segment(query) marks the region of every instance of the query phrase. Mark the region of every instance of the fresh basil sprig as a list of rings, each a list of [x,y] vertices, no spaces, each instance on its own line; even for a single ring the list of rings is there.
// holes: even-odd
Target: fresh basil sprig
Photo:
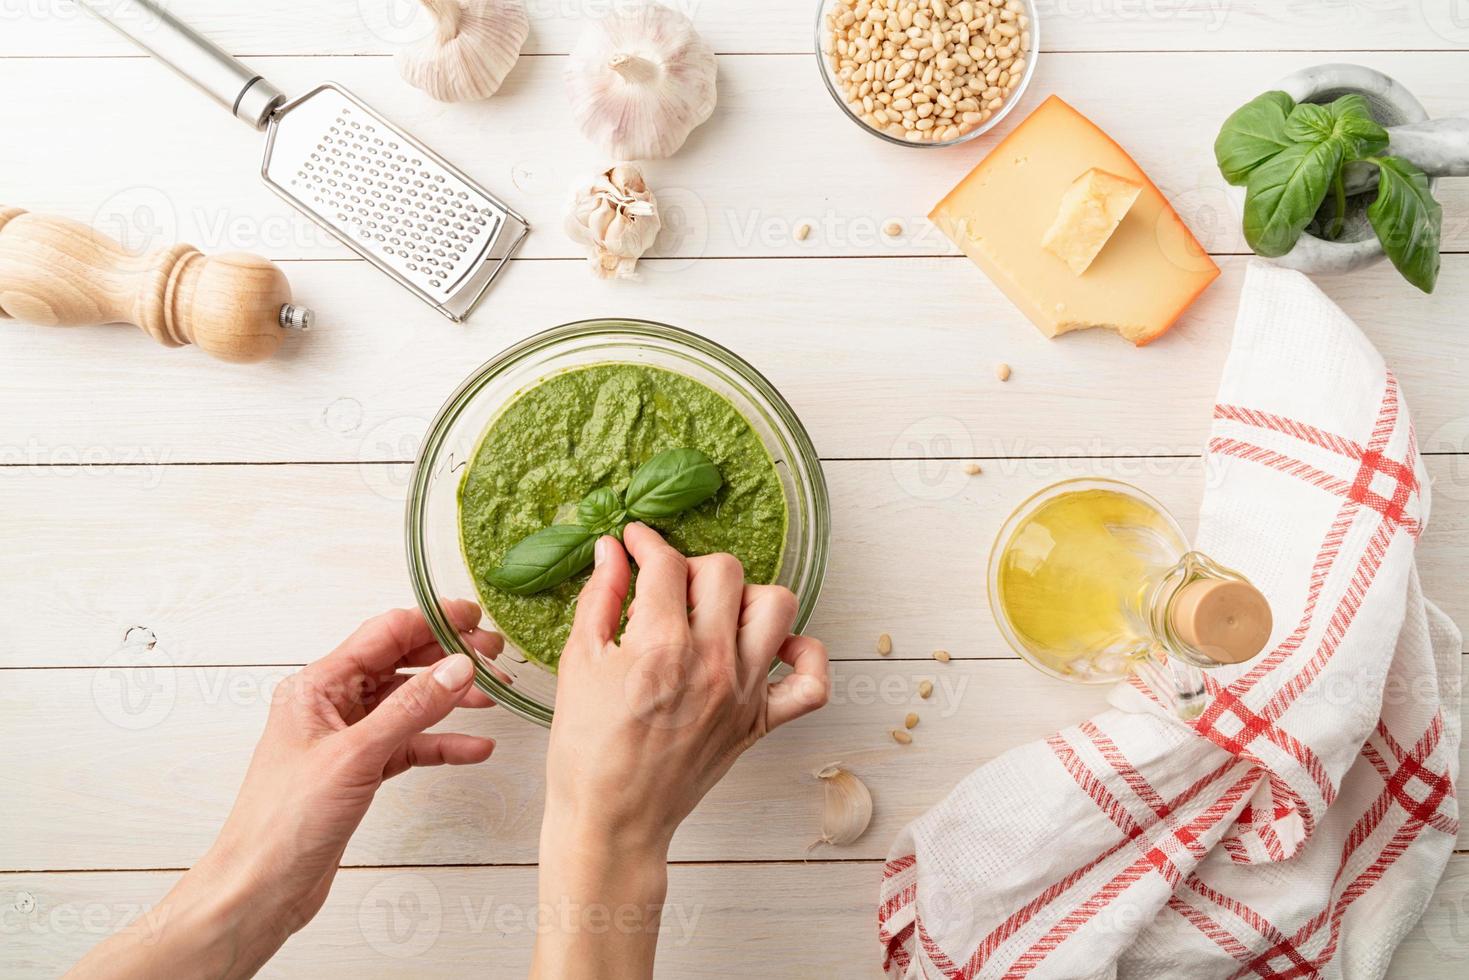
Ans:
[[[722,487],[722,476],[707,455],[692,449],[673,449],[654,456],[635,471],[625,495],[610,487],[597,488],[583,498],[576,508],[577,523],[552,525],[523,539],[508,551],[500,565],[486,576],[490,585],[515,595],[526,596],[550,589],[584,570],[592,563],[596,541],[606,533],[620,537],[628,521],[671,518],[710,499]]]
[[[1389,145],[1389,133],[1373,119],[1366,98],[1355,93],[1328,104],[1296,103],[1287,93],[1274,91],[1260,95],[1228,117],[1214,144],[1218,168],[1229,183],[1247,188],[1243,224],[1246,241],[1256,253],[1270,258],[1290,252],[1331,194],[1334,206],[1322,232],[1329,241],[1341,235],[1346,211],[1345,168],[1356,161],[1372,164],[1379,169],[1379,194],[1366,213],[1391,262],[1409,282],[1425,292],[1433,292],[1439,268],[1442,210],[1429,192],[1426,175],[1406,159],[1382,155]]]
[[[515,595],[526,596],[552,588],[586,568],[592,562],[597,534],[579,525],[552,525],[521,540],[505,556],[501,564],[486,576],[492,586]]]
[[[599,535],[616,532],[620,537],[621,528],[625,525],[627,512],[621,494],[611,487],[605,487],[593,491],[580,502],[577,509],[577,519],[579,524],[595,535]]]
[[[693,449],[674,449],[657,454],[634,473],[626,493],[627,512],[637,519],[656,519],[672,517],[699,504],[713,496],[722,485],[722,478],[717,468],[705,454]]]

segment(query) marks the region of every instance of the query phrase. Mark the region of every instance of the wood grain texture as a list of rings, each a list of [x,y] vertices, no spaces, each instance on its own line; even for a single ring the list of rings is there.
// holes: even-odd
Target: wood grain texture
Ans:
[[[440,405],[475,367],[528,334],[574,319],[611,315],[640,316],[684,326],[729,346],[767,376],[792,404],[825,458],[1017,457],[1037,461],[1077,456],[1198,454],[1206,439],[1217,381],[1227,356],[1246,259],[1223,259],[1224,274],[1169,335],[1142,351],[1103,331],[1046,340],[967,259],[656,262],[637,284],[597,282],[572,263],[518,262],[468,324],[452,325],[362,262],[286,264],[295,297],[318,313],[318,327],[288,340],[273,361],[244,368],[216,363],[189,350],[162,351],[125,328],[64,332],[0,321],[0,360],[8,369],[0,394],[0,463],[130,463],[409,460]],[[1357,321],[1401,379],[1421,442],[1428,452],[1469,452],[1469,417],[1463,391],[1469,332],[1457,327],[1469,302],[1469,256],[1446,256],[1438,292],[1424,297],[1383,264],[1357,276],[1321,279],[1321,287]],[[993,366],[1003,360],[1015,369],[1009,383],[996,382]],[[166,372],[168,386],[135,383]]]
[[[593,283],[559,228],[567,186],[608,162],[574,128],[561,84],[564,55],[600,0],[531,0],[530,54],[486,103],[444,107],[401,82],[388,53],[422,33],[415,0],[170,0],[170,8],[291,92],[335,78],[525,212],[536,227],[524,254],[471,323],[455,328],[362,263],[257,183],[261,139],[68,2],[0,0],[0,91],[5,91],[4,204],[74,217],[140,251],[181,241],[287,259],[296,297],[319,310],[322,325],[267,364],[235,369],[189,351],[163,352],[126,327],[66,332],[0,321],[0,514],[0,669],[0,710],[8,763],[0,828],[1,975],[53,977],[172,882],[174,873],[206,848],[234,795],[276,679],[326,650],[362,617],[409,599],[400,532],[407,465],[440,402],[472,368],[522,336],[571,319],[618,313],[678,323],[729,345],[759,367],[792,402],[824,456],[833,497],[835,558],[812,630],[832,642],[837,685],[831,706],[759,745],[696,813],[675,842],[679,861],[672,871],[673,914],[659,953],[662,977],[877,977],[873,917],[878,863],[894,834],[982,761],[1099,709],[1102,692],[1055,683],[1009,658],[983,602],[983,564],[996,527],[1024,494],[1063,476],[1114,475],[1156,493],[1192,529],[1204,476],[1198,458],[1244,272],[1238,212],[1213,167],[1210,145],[1225,115],[1283,74],[1323,61],[1361,62],[1398,77],[1437,115],[1465,115],[1469,22],[1455,1],[1041,0],[1042,58],[1022,112],[1053,92],[1074,102],[1132,152],[1223,265],[1224,275],[1170,337],[1145,352],[1100,335],[1047,343],[922,217],[994,142],[914,153],[880,144],[849,124],[822,89],[811,53],[814,0],[678,1],[720,53],[720,108],[677,157],[646,168],[663,204],[666,229],[641,285]],[[349,852],[344,871],[323,914],[266,969],[267,977],[523,975],[528,962],[545,733],[501,712],[459,713],[453,724],[501,739],[496,759],[474,771],[419,771],[389,783]],[[1426,590],[1462,623],[1469,622],[1469,414],[1464,407],[1469,255],[1447,253],[1437,296],[1421,297],[1386,267],[1320,284],[1377,343],[1405,387],[1436,487],[1433,521],[1419,552]],[[1469,958],[1469,854],[1460,854],[1388,973],[1395,980],[1460,977]],[[819,822],[820,788],[808,773],[839,758],[864,776],[878,800],[873,828],[855,847],[804,854]],[[1445,251],[1469,252],[1469,181],[1444,183]],[[913,705],[924,717],[907,749],[884,735]],[[892,658],[878,661],[871,644],[881,630],[897,640]],[[986,457],[981,477],[962,476],[965,458]],[[940,666],[928,654],[940,645],[964,659]],[[1015,366],[1009,385],[992,380],[999,360]],[[931,702],[912,691],[924,677],[938,684]]]
[[[1263,48],[1310,51],[1326,48],[1441,49],[1469,44],[1469,27],[1450,1],[1378,0],[1368,3],[1281,3],[1276,0],[1165,0],[1094,2],[1079,0],[1036,0],[1047,49],[1070,51],[1145,50],[1243,50]],[[249,11],[210,0],[176,0],[168,5],[176,14],[236,55],[382,54],[422,36],[428,27],[412,0],[317,0],[309,5],[281,0],[257,0]],[[805,54],[812,50],[816,0],[742,0],[738,3],[670,0],[670,5],[687,13],[718,52],[781,52]],[[0,56],[128,55],[135,50],[70,5],[39,0],[10,0],[1,7]],[[608,0],[528,0],[533,28],[525,50],[530,53],[566,53],[586,21],[616,7]]]
[[[928,224],[924,215],[993,146],[1000,133],[948,150],[920,150],[883,144],[850,123],[829,100],[810,57],[744,56],[722,62],[720,107],[673,159],[651,163],[645,170],[662,208],[665,226],[652,254],[683,258],[729,256],[898,255],[957,254],[950,242]],[[263,144],[259,134],[238,123],[161,66],[144,60],[0,59],[0,90],[47,93],[6,106],[7,127],[17,132],[48,134],[46,140],[9,140],[0,145],[0,167],[12,205],[75,217],[135,246],[180,238],[207,250],[245,250],[276,259],[349,255],[332,237],[272,194],[256,177]],[[1052,92],[1067,98],[1131,152],[1210,252],[1244,253],[1238,210],[1217,171],[1210,148],[1227,114],[1281,76],[1318,61],[1352,60],[1346,52],[1310,54],[1055,54],[1043,59],[1019,112],[1027,112]],[[489,102],[446,106],[401,83],[386,60],[371,58],[263,58],[255,66],[287,92],[302,92],[327,77],[341,83],[521,211],[534,228],[520,254],[530,258],[581,256],[560,228],[569,186],[607,166],[599,150],[578,134],[563,93],[562,58],[528,58]],[[1373,64],[1413,89],[1432,115],[1462,113],[1461,79],[1469,76],[1469,51],[1374,55]],[[1438,193],[1446,215],[1443,250],[1469,249],[1469,190],[1463,181],[1445,181]],[[804,221],[814,225],[810,237],[798,243],[793,230]],[[897,220],[904,232],[889,239],[880,229]],[[1168,90],[1190,92],[1187,99],[1158,99]]]
[[[0,513],[6,514],[6,547],[0,550],[0,591],[7,614],[0,617],[0,667],[98,666],[125,660],[159,665],[298,664],[320,657],[362,619],[388,608],[412,603],[400,528],[406,465],[0,469]],[[895,638],[894,658],[924,661],[939,647],[960,658],[1009,658],[1014,655],[995,629],[983,588],[988,550],[1006,516],[1027,495],[1058,479],[1094,475],[1130,480],[1161,499],[1192,533],[1205,479],[1199,459],[999,461],[978,477],[964,476],[957,461],[937,464],[848,461],[825,463],[832,498],[833,548],[826,584],[809,632],[824,639],[836,659],[876,659],[875,637],[885,631]],[[1469,585],[1461,571],[1469,544],[1469,461],[1431,456],[1428,468],[1438,487],[1430,526],[1419,547],[1424,589],[1455,620],[1469,623]]]
[[[525,975],[534,936],[527,922],[538,914],[533,868],[350,870],[340,873],[322,913],[259,974],[271,978],[454,978],[490,972],[497,977]],[[668,978],[728,978],[733,972],[767,980],[882,977],[874,920],[879,863],[674,866],[659,947],[657,976]],[[109,873],[0,875],[0,921],[7,938],[0,950],[0,970],[10,977],[57,976],[96,942],[126,921],[165,930],[168,922],[146,917],[176,877],[173,873]],[[1385,976],[1390,980],[1461,976],[1469,959],[1465,902],[1469,900],[1469,855],[1454,856],[1438,894],[1400,946]]]

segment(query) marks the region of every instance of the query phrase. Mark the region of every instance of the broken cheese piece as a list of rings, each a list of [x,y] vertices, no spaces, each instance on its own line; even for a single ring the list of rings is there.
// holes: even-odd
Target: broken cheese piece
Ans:
[[[1093,166],[1081,175],[1067,190],[1063,196],[1055,220],[1042,239],[1042,247],[1065,262],[1076,276],[1084,273],[1114,233],[1141,192],[1141,185]]]
[[[974,170],[937,205],[929,219],[965,252],[1047,337],[1088,328],[1112,329],[1141,347],[1162,335],[1219,273],[1218,268],[1134,160],[1095,125],[1062,100],[1052,95],[987,155]],[[1077,276],[1040,245],[1054,218],[1056,204],[1080,173],[1094,167],[1137,184],[1141,192],[1084,276]]]

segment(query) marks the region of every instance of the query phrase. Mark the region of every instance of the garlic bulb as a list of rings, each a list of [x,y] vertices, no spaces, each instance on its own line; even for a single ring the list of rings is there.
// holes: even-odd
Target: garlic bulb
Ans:
[[[691,21],[681,13],[654,3],[646,3],[590,22],[571,54],[565,76],[574,114],[584,134],[610,156],[619,159],[658,159],[670,156],[681,147],[692,130],[711,116],[716,102],[716,64],[713,49],[697,34]]]
[[[636,279],[635,267],[639,258],[653,243],[661,227],[656,200],[636,165],[624,164],[609,169],[588,184],[574,188],[565,224],[568,235],[574,240],[587,246],[589,259],[594,275],[604,279]]]
[[[834,763],[817,772],[815,776],[824,783],[825,791],[822,837],[812,844],[813,848],[821,844],[848,845],[858,840],[867,829],[872,815],[872,797],[866,785],[849,771]]]
[[[515,64],[529,33],[529,22],[523,0],[421,0],[436,25],[434,34],[415,46],[400,51],[397,56],[398,67],[405,80],[440,101],[454,102],[485,99],[494,94]]]

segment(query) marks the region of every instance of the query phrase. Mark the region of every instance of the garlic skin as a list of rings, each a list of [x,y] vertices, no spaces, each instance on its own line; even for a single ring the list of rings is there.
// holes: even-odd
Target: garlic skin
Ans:
[[[573,112],[584,135],[615,159],[663,159],[678,151],[694,128],[710,118],[717,100],[715,54],[684,14],[655,3],[645,3],[589,22],[571,54],[564,74]]]
[[[403,79],[441,102],[479,101],[494,94],[516,63],[529,33],[529,20],[523,0],[420,0],[436,25],[434,34],[413,46],[399,51],[396,58]]]
[[[636,279],[636,262],[651,247],[661,228],[656,199],[637,166],[623,163],[604,172],[588,183],[574,187],[565,221],[566,233],[574,240],[586,246],[593,274],[600,279]]]
[[[860,779],[836,762],[823,768],[814,775],[824,783],[825,797],[822,835],[810,848],[825,844],[844,846],[854,843],[864,834],[871,820],[873,803],[869,789]]]

